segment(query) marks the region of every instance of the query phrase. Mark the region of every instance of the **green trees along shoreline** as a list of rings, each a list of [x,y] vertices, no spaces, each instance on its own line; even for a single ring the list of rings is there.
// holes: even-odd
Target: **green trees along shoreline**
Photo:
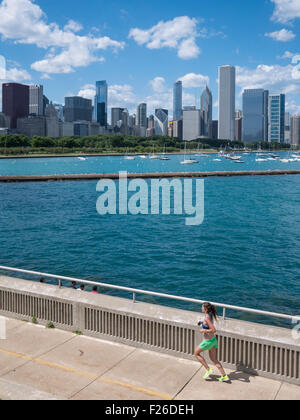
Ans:
[[[53,154],[82,152],[87,153],[123,153],[127,151],[130,153],[151,153],[154,147],[154,152],[163,152],[164,148],[168,152],[179,152],[183,150],[185,142],[177,139],[166,136],[137,137],[119,134],[90,136],[86,137],[64,137],[56,138],[35,136],[31,139],[24,135],[16,134],[14,135],[4,135],[0,136],[0,154],[11,155],[24,155],[36,153]],[[198,139],[187,143],[187,150],[206,149],[241,149],[246,147],[251,150],[256,150],[260,148],[263,150],[289,150],[291,146],[285,143],[266,143],[262,142],[246,144],[242,142],[236,141],[208,139]]]

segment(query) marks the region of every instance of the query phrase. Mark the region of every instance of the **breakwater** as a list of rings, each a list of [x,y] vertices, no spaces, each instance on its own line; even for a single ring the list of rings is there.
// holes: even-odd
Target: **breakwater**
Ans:
[[[268,176],[291,175],[300,175],[300,170],[260,170],[256,171],[226,171],[204,172],[174,172],[152,173],[128,173],[126,178],[131,179],[142,178],[146,179],[161,178],[199,178],[222,177],[260,176]],[[106,174],[66,174],[44,175],[4,176],[0,176],[0,182],[4,183],[25,182],[39,182],[62,181],[98,180],[103,179],[119,179],[119,173]]]

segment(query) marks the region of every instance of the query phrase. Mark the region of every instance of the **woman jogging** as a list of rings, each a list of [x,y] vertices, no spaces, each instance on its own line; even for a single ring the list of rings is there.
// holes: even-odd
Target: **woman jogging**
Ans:
[[[197,324],[203,328],[199,331],[204,334],[204,341],[196,349],[194,354],[197,359],[205,368],[206,372],[203,378],[208,379],[214,371],[209,367],[201,354],[208,349],[211,361],[216,365],[222,376],[217,380],[220,382],[228,382],[229,378],[226,374],[221,364],[217,359],[217,352],[218,344],[217,339],[215,335],[216,331],[214,324],[214,319],[217,320],[217,312],[214,306],[209,303],[204,303],[202,307],[202,311],[205,315],[204,321]]]

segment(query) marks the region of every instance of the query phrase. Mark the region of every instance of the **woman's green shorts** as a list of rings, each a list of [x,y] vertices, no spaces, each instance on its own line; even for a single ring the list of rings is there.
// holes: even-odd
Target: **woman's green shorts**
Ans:
[[[216,337],[214,337],[210,340],[204,340],[200,345],[201,350],[205,350],[204,351],[213,349],[214,348],[218,349],[218,342]]]

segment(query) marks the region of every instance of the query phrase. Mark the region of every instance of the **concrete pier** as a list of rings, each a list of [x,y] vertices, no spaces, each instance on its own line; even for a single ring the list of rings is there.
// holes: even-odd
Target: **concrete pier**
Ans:
[[[167,178],[199,178],[222,177],[260,176],[268,176],[291,175],[300,175],[300,170],[263,170],[259,171],[227,171],[205,172],[181,172],[159,173],[128,173],[126,178],[131,179],[142,178],[146,179]],[[29,182],[39,182],[62,181],[98,180],[105,179],[119,180],[119,173],[113,173],[111,174],[66,174],[44,175],[5,176],[0,176],[0,183]]]

